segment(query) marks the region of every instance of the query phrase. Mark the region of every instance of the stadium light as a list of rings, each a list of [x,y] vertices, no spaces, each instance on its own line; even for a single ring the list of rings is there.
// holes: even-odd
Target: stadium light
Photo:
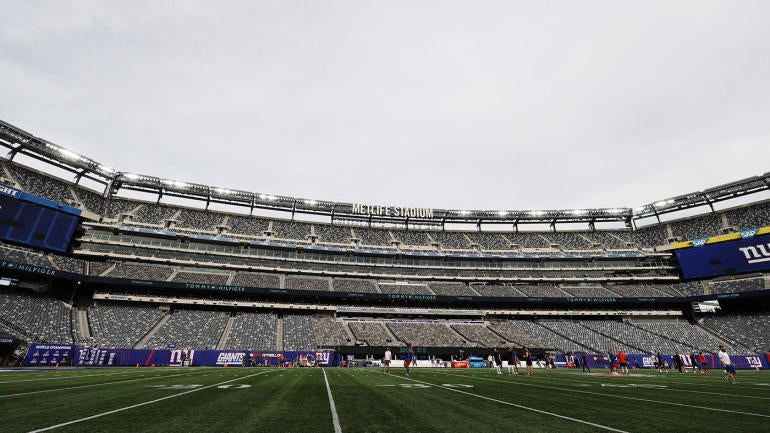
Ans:
[[[184,182],[166,179],[162,180],[164,184],[178,188],[184,188],[188,187],[188,184],[184,183]]]
[[[140,177],[138,175],[131,173],[127,173],[123,175],[130,180],[136,180]]]
[[[497,212],[498,215],[502,217],[503,217],[507,216],[508,212],[506,211],[501,210]]]
[[[72,160],[80,160],[83,158],[82,157],[74,152],[70,151],[66,149],[60,149],[62,148],[58,149],[59,153],[66,158]]]
[[[570,211],[571,214],[575,216],[579,216],[586,215],[588,211],[584,210],[576,210],[578,209]]]
[[[311,206],[315,206],[318,204],[316,200],[309,199],[305,199],[307,200],[304,200],[305,205]]]
[[[232,194],[232,191],[228,189],[220,188],[216,188],[215,191],[219,194],[227,195]]]
[[[545,212],[538,210],[534,210],[529,212],[530,216],[536,217],[540,217],[546,214],[545,213]]]
[[[470,212],[466,210],[461,210],[457,213],[462,216],[466,216],[470,214]]]
[[[99,169],[105,172],[110,174],[114,174],[115,172],[115,170],[109,167],[100,164],[98,167],[99,167]]]

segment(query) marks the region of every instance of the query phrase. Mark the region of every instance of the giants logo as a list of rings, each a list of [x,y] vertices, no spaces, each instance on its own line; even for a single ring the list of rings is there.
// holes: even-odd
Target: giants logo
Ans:
[[[751,264],[770,261],[770,243],[766,244],[762,244],[740,248],[739,249],[744,255],[746,260],[748,264]]]
[[[316,362],[320,365],[329,365],[330,363],[330,352],[316,352],[315,354],[316,358]]]
[[[169,366],[173,366],[178,367],[183,365],[183,361],[189,361],[189,365],[192,365],[193,357],[194,359],[195,350],[171,350],[170,353],[170,357]]]

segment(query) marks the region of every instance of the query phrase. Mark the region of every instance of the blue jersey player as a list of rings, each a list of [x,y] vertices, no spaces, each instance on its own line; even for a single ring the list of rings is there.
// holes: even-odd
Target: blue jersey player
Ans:
[[[415,360],[413,345],[410,342],[407,347],[407,352],[404,364],[406,371],[405,375],[410,377],[410,366]]]

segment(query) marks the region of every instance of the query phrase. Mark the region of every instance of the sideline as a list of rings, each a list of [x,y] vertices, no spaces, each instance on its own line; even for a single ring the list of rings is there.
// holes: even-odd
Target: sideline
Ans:
[[[735,386],[728,384],[700,384],[689,382],[679,382],[676,380],[669,380],[659,384],[668,386],[665,388],[661,388],[660,391],[665,391],[689,393],[700,394],[714,395],[722,397],[731,397],[766,400],[770,400],[770,397],[757,396],[741,394],[732,394],[723,392],[703,391],[673,388],[668,385],[699,385],[717,387],[724,389],[736,389]],[[537,379],[543,379],[555,381],[585,383],[585,381],[571,378],[555,377],[549,377],[542,375],[538,375]],[[635,380],[640,377],[628,376],[611,376],[610,380],[617,378],[630,379]],[[741,381],[741,389],[744,389],[744,384],[749,385],[753,384]],[[596,377],[596,380],[605,379],[601,377]],[[652,384],[650,381],[645,383]]]
[[[80,375],[74,374],[64,376],[54,376],[42,378],[30,379],[23,379],[12,381],[0,381],[0,384],[10,384],[26,382],[43,381],[76,379],[90,377],[96,377],[122,375],[129,375],[132,373],[122,372],[111,372],[113,373]],[[76,370],[64,370],[69,372],[73,372]],[[44,374],[43,372],[39,372],[35,374]]]
[[[191,375],[191,372],[186,372],[182,373],[170,375],[160,374],[140,378],[92,384],[73,386],[60,388],[56,388],[33,391],[4,395],[0,395],[0,399],[5,398],[14,397],[60,391],[85,388],[132,382],[162,378],[171,377],[176,377],[186,375]]]
[[[30,431],[29,433],[35,433],[42,432],[90,420],[109,415],[131,409],[151,404],[170,399],[222,385],[232,382],[245,379],[259,375],[270,373],[272,371],[267,371],[236,378],[222,382],[207,386],[152,400],[124,407],[90,416],[70,421],[47,427]]]
[[[502,383],[542,388],[553,390],[557,390],[568,391],[574,393],[578,393],[594,395],[604,397],[608,397],[668,405],[692,408],[703,410],[744,415],[766,418],[770,418],[770,415],[716,408],[692,405],[667,401],[663,401],[634,397],[588,391],[572,388],[564,388],[556,386],[539,385],[533,383],[505,381],[497,379],[493,379],[457,374],[451,374],[435,372],[433,374],[441,374],[453,376],[459,376],[468,379],[474,379]]]
[[[502,404],[515,407],[521,409],[538,413],[562,419],[587,425],[609,431],[623,433],[629,433],[628,431],[622,430],[588,421],[570,417],[534,408],[513,403],[478,394],[471,393],[469,392],[432,383],[417,380],[410,377],[405,377],[398,375],[390,375],[390,376],[419,383],[446,390]],[[377,372],[372,371],[375,375]]]

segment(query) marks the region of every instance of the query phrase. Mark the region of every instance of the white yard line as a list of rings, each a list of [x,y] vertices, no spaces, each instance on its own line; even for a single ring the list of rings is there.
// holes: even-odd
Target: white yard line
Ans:
[[[685,377],[677,373],[672,373],[672,378],[667,374],[656,374],[652,376],[645,376],[632,374],[628,376],[584,376],[577,372],[568,371],[567,368],[546,373],[545,370],[535,370],[541,373],[536,375],[538,379],[555,380],[578,380],[558,377],[549,377],[553,374],[570,377],[592,377],[598,380],[605,379],[613,380],[620,378],[649,381],[656,383],[701,386],[723,389],[736,389],[733,385],[724,382],[720,380],[714,383],[691,382],[689,377]],[[770,391],[770,388],[751,382],[743,382],[739,381],[742,389],[750,389],[753,391]],[[450,374],[459,374],[463,373],[463,369],[448,369],[443,373]],[[724,373],[719,369],[719,375],[711,375],[711,377],[716,377],[721,378]],[[737,380],[744,376],[737,376]],[[681,380],[673,378],[679,376]],[[644,370],[640,373],[645,374]],[[652,374],[655,372],[646,372]],[[708,375],[702,379],[708,378]],[[483,372],[478,373],[483,375]]]
[[[671,375],[665,374],[658,374],[651,377],[631,375],[626,377],[636,380],[659,381],[664,381],[667,383],[689,385],[703,387],[708,387],[724,389],[732,387],[732,385],[724,383],[721,380],[716,383],[691,382],[687,376],[676,373],[672,373]],[[741,388],[750,387],[754,390],[767,391],[767,389],[754,383],[748,382],[741,382]],[[555,374],[566,376],[581,376],[578,372],[557,371]],[[539,374],[538,379],[561,380],[567,380],[563,379],[545,376],[544,374]],[[725,373],[721,370],[711,370],[717,373],[709,376],[721,378]],[[601,376],[587,376],[599,379],[604,378]],[[623,377],[625,376],[608,376],[607,378]],[[739,379],[745,376],[738,376],[735,378]],[[681,379],[673,379],[678,376]],[[547,374],[554,374],[553,372]]]
[[[0,384],[8,384],[26,382],[40,381],[61,380],[76,379],[88,377],[115,376],[113,375],[127,375],[132,373],[121,372],[121,373],[112,372],[114,373],[97,374],[83,375],[79,375],[55,376],[43,378],[29,379],[24,379],[12,381],[0,381]],[[36,374],[44,374],[40,372]]]
[[[203,387],[156,399],[149,401],[128,406],[90,416],[77,419],[70,421],[47,427],[30,431],[29,433],[35,433],[42,432],[94,419],[105,416],[124,411],[143,406],[174,398],[222,385],[232,382],[245,379],[259,375],[269,373],[269,371],[266,371],[232,379],[226,381]]]
[[[481,380],[518,385],[543,388],[554,390],[568,391],[572,393],[578,393],[623,399],[655,403],[665,405],[669,405],[692,408],[702,410],[729,413],[766,418],[770,418],[770,415],[761,414],[732,410],[706,407],[666,401],[662,401],[635,397],[624,396],[616,394],[612,394],[587,391],[571,388],[566,388],[554,386],[541,385],[530,383],[526,383],[526,381],[516,381],[516,382],[457,374],[449,374],[452,375],[458,375],[465,378]],[[448,374],[446,373],[435,373],[438,374]]]
[[[68,390],[85,388],[132,382],[162,378],[182,376],[189,373],[179,373],[181,374],[165,375],[156,375],[134,379],[123,380],[121,381],[105,382],[96,384],[92,384],[50,389],[10,394],[4,395],[0,395],[0,399],[5,398],[14,397],[44,393]]]
[[[454,392],[501,404],[515,407],[521,409],[566,420],[595,427],[604,430],[622,433],[630,433],[626,431],[580,419],[570,417],[534,408],[513,403],[482,395],[476,394],[461,390],[427,382],[417,380],[409,377],[405,377],[397,375],[393,375],[391,376],[406,380],[427,385]]]
[[[732,397],[754,399],[770,400],[770,397],[765,397],[749,395],[722,393],[724,392],[715,392],[691,390],[686,390],[667,387],[665,388],[660,388],[659,391],[663,392],[667,391],[699,394],[716,395],[724,397]],[[586,383],[585,381],[574,379],[555,377],[546,377],[540,374],[537,379],[543,379],[556,381]],[[689,382],[679,382],[675,380],[673,381],[664,381],[661,385],[683,385],[692,384]],[[612,376],[605,379],[613,380],[617,378],[631,379],[635,380],[639,378],[631,376]],[[735,389],[735,385],[726,384],[726,388]],[[595,377],[597,381],[606,378],[600,377]],[[697,384],[700,385],[709,385],[707,384]],[[712,384],[716,386],[720,384]]]
[[[335,433],[341,433],[342,431],[340,425],[335,403],[331,391],[326,372],[325,373],[326,368],[322,368],[323,373],[331,410],[332,416],[333,425]]]

